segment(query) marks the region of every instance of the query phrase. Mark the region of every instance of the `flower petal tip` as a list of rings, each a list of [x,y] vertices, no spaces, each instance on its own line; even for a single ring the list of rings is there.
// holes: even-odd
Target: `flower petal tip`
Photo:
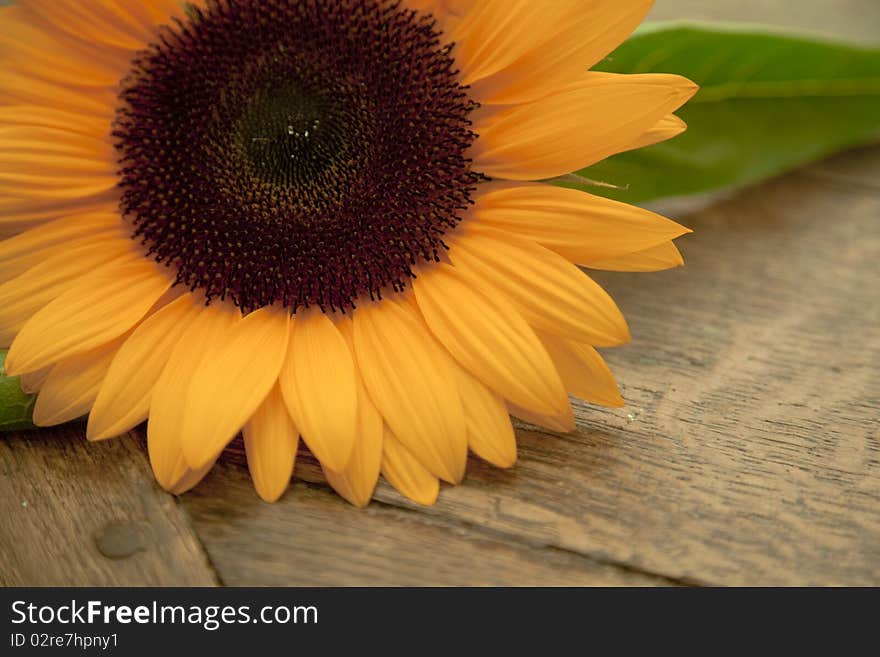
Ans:
[[[404,495],[411,501],[422,506],[434,506],[438,500],[439,494],[439,481],[438,486],[432,490],[428,490],[418,493],[409,492]]]
[[[254,487],[257,494],[263,502],[271,504],[278,502],[285,492],[288,486],[284,486],[282,489],[267,489],[263,487]]]

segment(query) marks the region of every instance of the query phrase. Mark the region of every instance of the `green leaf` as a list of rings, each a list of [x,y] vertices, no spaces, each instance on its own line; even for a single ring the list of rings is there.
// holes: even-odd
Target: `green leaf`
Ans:
[[[35,428],[32,422],[33,407],[36,399],[35,395],[26,395],[21,389],[19,377],[6,377],[5,372],[5,367],[6,350],[0,350],[0,431],[26,430]]]
[[[701,90],[678,114],[690,125],[687,132],[671,141],[617,156],[577,173],[587,178],[619,186],[619,190],[582,185],[569,179],[558,183],[631,202],[705,192],[725,187],[739,187],[777,174],[846,148],[871,142],[880,137],[880,49],[833,42],[802,34],[772,32],[762,28],[718,24],[664,23],[647,25],[596,68],[619,73],[665,72],[682,74],[701,85]]]

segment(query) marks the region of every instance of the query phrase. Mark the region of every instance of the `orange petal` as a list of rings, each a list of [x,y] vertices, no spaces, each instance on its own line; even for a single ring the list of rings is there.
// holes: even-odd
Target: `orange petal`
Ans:
[[[507,399],[538,412],[552,414],[562,411],[567,400],[561,381],[546,351],[519,313],[503,299],[503,295],[485,296],[474,285],[459,276],[457,271],[447,265],[439,265],[426,272],[422,272],[414,282],[414,289],[419,308],[434,335],[459,364],[485,384]]]
[[[8,372],[18,374],[40,369],[61,360],[90,350],[111,341],[123,334],[136,324],[171,286],[172,280],[151,261],[138,259],[107,266],[92,276],[84,277],[72,287],[38,311],[21,329],[10,348],[6,361]]]
[[[116,271],[121,264],[134,261],[138,257],[132,252],[132,242],[113,237],[91,239],[86,243],[63,250],[45,259],[18,276],[0,285],[0,343],[8,346],[26,323],[42,308],[72,288],[86,286],[89,278],[109,267],[108,271]]]
[[[63,360],[53,367],[41,388],[34,408],[33,419],[36,426],[46,427],[66,423],[83,416],[89,412],[97,396],[100,386],[122,341],[118,339],[96,349]]]
[[[465,414],[469,447],[477,455],[493,465],[504,468],[512,467],[516,460],[517,452],[515,436],[504,400],[487,387],[461,368],[457,368]]]
[[[122,238],[122,225],[118,213],[109,212],[92,212],[64,217],[39,226],[0,242],[0,280],[6,281],[21,274],[60,252],[69,251],[93,242],[100,242],[115,235]]]
[[[229,332],[240,319],[240,313],[232,306],[216,302],[196,313],[191,323],[180,337],[154,387],[151,399],[147,432],[149,457],[154,474],[162,487],[173,492],[181,490],[182,482],[199,481],[195,474],[207,472],[207,468],[196,468],[192,473],[183,456],[182,443],[186,393],[196,370],[204,359],[212,356],[222,336]]]
[[[504,295],[512,302],[531,326],[554,335],[562,335],[578,341],[600,346],[615,346],[629,341],[629,331],[624,318],[611,297],[597,284],[575,266],[560,256],[534,243],[497,230],[471,223],[467,227],[467,232],[456,237],[450,248],[449,256],[458,271],[472,284],[491,296]],[[520,401],[510,400],[526,407]]]
[[[537,180],[551,178],[584,168],[626,149],[665,116],[679,107],[697,92],[697,86],[681,76],[662,74],[625,75],[602,73],[587,73],[581,81],[551,95],[529,104],[517,106],[477,119],[474,128],[479,135],[471,149],[475,168],[493,178],[516,180]]]
[[[439,493],[439,483],[437,477],[428,470],[390,431],[386,429],[383,440],[383,447],[381,471],[386,480],[404,496],[419,504],[429,506],[435,503]]]
[[[234,437],[266,398],[276,382],[287,352],[289,337],[290,314],[286,311],[267,307],[251,313],[228,330],[219,334],[215,344],[194,372],[181,402],[184,406],[181,437],[184,456],[190,469],[198,469],[211,462]]]
[[[556,432],[569,433],[575,430],[575,419],[570,404],[564,413],[557,415],[543,415],[534,413],[526,409],[523,409],[509,402],[507,406],[511,415],[530,424],[548,429]]]
[[[154,34],[144,26],[145,4],[128,0],[91,0],[84,2],[73,0],[25,0],[23,6],[47,24],[67,33],[71,39],[87,41],[107,47],[124,51],[137,51],[148,45]],[[171,8],[170,3],[165,0],[151,0],[151,3],[161,3]]]
[[[53,220],[76,213],[105,210],[109,207],[116,207],[112,192],[107,192],[102,195],[65,200],[4,198],[0,196],[0,238],[6,238]]]
[[[369,395],[391,430],[415,457],[432,473],[452,483],[462,480],[467,447],[465,424],[459,391],[452,380],[447,357],[409,307],[387,299],[362,305],[354,312],[354,342],[358,367]]]
[[[363,507],[370,503],[378,478],[382,459],[383,429],[382,418],[369,399],[363,386],[359,386],[357,438],[347,465],[342,471],[337,472],[324,468],[324,473],[329,484],[344,498],[355,506]]]
[[[254,414],[247,422],[242,430],[249,469],[257,492],[264,501],[276,502],[286,490],[293,472],[299,441],[298,431],[291,419],[281,394],[280,388],[276,385]]]
[[[634,150],[650,146],[673,138],[681,134],[687,130],[687,124],[681,119],[674,114],[670,114],[662,119],[639,137],[624,150]]]
[[[115,107],[116,100],[114,92],[110,90],[85,93],[80,89],[32,77],[14,70],[0,67],[0,104],[30,104],[45,105],[47,99],[51,99],[52,104],[74,112],[96,117],[106,117],[108,108]]]
[[[4,28],[0,35],[0,64],[5,68],[14,70],[29,77],[39,77],[52,82],[87,87],[114,87],[122,74],[119,60],[113,67],[114,58],[100,57],[95,49],[65,38],[60,44],[54,31],[44,29],[25,11],[17,8],[4,15]]]
[[[347,466],[356,438],[357,414],[357,397],[354,361],[347,343],[332,321],[322,312],[316,310],[299,313],[291,328],[290,348],[280,375],[281,389],[291,415],[309,448],[323,465],[332,470],[341,471]]]
[[[325,476],[332,487],[344,498],[355,506],[363,507],[370,503],[379,476],[382,458],[382,448],[384,427],[382,418],[369,396],[363,383],[362,377],[357,373],[357,402],[358,406],[356,436],[351,456],[344,470],[336,472],[323,467]],[[350,319],[344,319],[339,322],[338,327],[345,338],[350,349],[354,353],[353,325]]]
[[[166,489],[174,495],[181,495],[196,486],[205,477],[215,464],[217,460],[213,460],[200,469],[185,469],[177,480]]]
[[[474,83],[471,96],[484,105],[525,103],[545,97],[562,87],[580,79],[586,71],[601,60],[623,42],[642,21],[653,3],[653,0],[595,0],[574,3],[574,11],[570,12],[565,23],[557,26],[552,20],[541,19],[529,26],[537,33],[547,33],[546,25],[556,27],[549,34],[552,38],[541,41],[540,46],[525,49],[521,57],[491,77]],[[548,3],[532,3],[544,7]]]
[[[541,339],[559,372],[567,392],[586,401],[608,407],[622,407],[624,403],[610,369],[596,350],[591,346],[547,335],[540,335]]]
[[[611,259],[597,259],[583,264],[591,268],[612,271],[649,272],[665,270],[685,265],[681,254],[675,245],[670,241],[645,250]]]
[[[466,14],[449,35],[449,41],[456,43],[455,54],[456,63],[459,67],[462,84],[466,85],[504,69],[526,53],[536,48],[553,36],[554,31],[560,27],[563,19],[571,13],[573,3],[569,0],[556,0],[550,3],[534,2],[530,0],[481,0]]]
[[[488,227],[496,228],[536,242],[573,262],[581,264],[599,259],[606,260],[650,248],[689,232],[687,228],[648,210],[583,192],[540,183],[489,183],[480,187],[471,214],[472,220]]]
[[[42,388],[52,369],[51,366],[36,371],[23,374],[20,379],[20,383],[22,391],[27,394],[35,394]]]
[[[110,129],[114,114],[114,109],[109,106],[103,116],[78,113],[67,108],[32,104],[28,105],[17,104],[0,106],[0,125],[10,127],[21,127],[40,128],[56,130],[71,135],[76,135],[111,144],[113,143]]]
[[[154,388],[177,343],[201,309],[198,302],[190,294],[186,294],[166,305],[141,324],[125,342],[115,356],[97,397],[88,421],[87,436],[89,440],[101,440],[124,433],[147,419]]]

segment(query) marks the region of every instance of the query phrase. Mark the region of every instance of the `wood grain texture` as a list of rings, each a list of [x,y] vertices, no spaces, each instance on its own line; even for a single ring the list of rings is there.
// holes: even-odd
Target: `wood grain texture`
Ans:
[[[291,491],[274,507],[264,510],[242,486],[244,462],[236,452],[226,456],[224,469],[183,501],[212,559],[229,582],[263,581],[278,571],[289,581],[351,583],[375,576],[379,562],[401,569],[380,578],[415,583],[460,582],[445,565],[432,572],[436,560],[496,560],[492,549],[477,548],[449,531],[454,529],[505,544],[508,554],[499,560],[525,559],[517,568],[502,567],[494,581],[515,584],[557,580],[542,560],[561,551],[598,563],[686,584],[880,584],[880,445],[878,439],[880,340],[880,230],[880,193],[868,181],[880,168],[880,149],[855,153],[753,189],[687,220],[697,231],[681,243],[688,267],[655,275],[599,275],[629,317],[635,343],[606,353],[621,383],[628,408],[613,411],[577,404],[578,431],[564,436],[523,426],[518,432],[521,460],[512,471],[500,471],[473,460],[464,486],[444,489],[435,508],[415,508],[384,485],[377,493],[382,521],[353,513],[341,500],[321,499],[321,518],[314,516],[315,492]],[[375,527],[391,529],[397,521],[388,506],[410,509],[407,522],[435,523],[436,539],[420,525],[376,539]],[[304,459],[296,476],[320,484],[320,471]],[[392,545],[406,545],[407,567],[387,555]],[[305,572],[291,565],[306,545]],[[581,572],[564,581],[583,583]]]
[[[0,442],[0,586],[70,586],[213,585],[218,581],[187,519],[174,498],[162,492],[154,482],[142,446],[133,436],[98,444],[87,444],[80,425],[6,437]]]
[[[383,483],[381,497],[393,503],[374,502],[366,509],[357,509],[344,503],[326,487],[306,484],[303,480],[322,481],[317,464],[306,456],[297,468],[297,481],[280,504],[264,505],[254,494],[239,445],[230,449],[224,462],[191,494],[183,498],[184,507],[191,513],[225,585],[337,586],[532,585],[556,586],[561,585],[647,586],[670,584],[666,578],[649,576],[601,563],[566,550],[548,549],[524,537],[470,527],[454,519],[424,514],[417,508],[397,506],[400,499]]]

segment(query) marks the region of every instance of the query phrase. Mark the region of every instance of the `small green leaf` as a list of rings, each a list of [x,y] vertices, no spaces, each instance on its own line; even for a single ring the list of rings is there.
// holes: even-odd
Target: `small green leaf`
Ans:
[[[600,188],[590,186],[588,191],[631,202],[699,193],[726,187],[741,187],[846,148],[871,142],[880,137],[880,49],[827,41],[817,37],[720,24],[663,23],[646,25],[597,68],[610,72],[629,73],[665,72],[682,74],[700,84],[702,90],[678,113],[690,126],[686,133],[666,143],[619,155],[577,173],[582,176],[618,187]],[[570,179],[557,182],[563,186],[582,187]]]
[[[5,372],[5,367],[6,350],[0,350],[0,431],[26,430],[35,428],[32,422],[32,413],[36,397],[22,392],[19,377],[6,377]]]

